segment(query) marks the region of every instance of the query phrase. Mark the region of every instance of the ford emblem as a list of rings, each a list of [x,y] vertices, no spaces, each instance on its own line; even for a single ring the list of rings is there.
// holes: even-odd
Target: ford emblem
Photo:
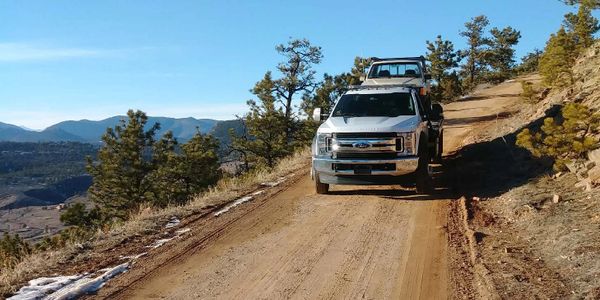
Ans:
[[[352,144],[353,147],[356,148],[363,149],[371,147],[371,144],[367,142],[361,141],[362,142],[357,142]]]

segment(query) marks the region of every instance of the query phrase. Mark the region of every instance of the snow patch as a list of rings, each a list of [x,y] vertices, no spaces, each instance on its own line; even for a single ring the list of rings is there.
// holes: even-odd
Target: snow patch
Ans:
[[[136,255],[124,256],[120,256],[120,259],[125,260],[137,260],[137,259],[146,255],[147,255],[147,252],[144,252]]]
[[[180,221],[177,217],[171,217],[170,221],[165,225],[165,228],[171,228],[175,227],[179,225]]]
[[[239,205],[249,201],[253,199],[253,197],[251,196],[246,196],[236,200],[232,203],[228,205],[222,209],[214,213],[214,216],[217,217],[224,213],[228,212],[231,209]]]
[[[85,294],[87,294],[95,292],[105,285],[108,280],[128,270],[130,266],[130,261],[105,270],[105,272],[101,275],[96,277],[86,276],[48,296],[46,299],[53,300],[73,299]]]
[[[172,237],[170,238],[160,239],[155,241],[152,245],[146,246],[146,248],[149,248],[154,249],[158,248],[162,246],[168,242],[176,238],[177,237]]]
[[[260,190],[258,191],[257,191],[253,193],[252,192],[252,196],[257,196],[262,194],[266,191],[264,190]]]
[[[284,182],[287,179],[284,177],[280,177],[280,178],[273,182],[267,182],[261,183],[262,186],[271,187],[275,187]]]
[[[76,275],[72,276],[43,277],[29,281],[27,286],[22,287],[15,295],[7,299],[14,300],[18,300],[41,299],[65,286],[70,284],[83,277],[83,275]]]
[[[175,232],[177,235],[178,236],[179,236],[192,230],[190,229],[192,228],[183,228],[185,229],[180,229]]]

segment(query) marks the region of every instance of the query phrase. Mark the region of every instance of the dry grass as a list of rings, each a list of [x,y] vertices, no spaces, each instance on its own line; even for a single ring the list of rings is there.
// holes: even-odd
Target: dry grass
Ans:
[[[310,156],[310,149],[306,148],[282,160],[271,170],[261,169],[236,177],[224,178],[206,192],[197,196],[187,204],[182,206],[172,206],[161,209],[148,206],[141,206],[126,223],[116,224],[109,229],[97,233],[93,239],[76,245],[69,245],[61,249],[46,251],[33,254],[26,258],[14,268],[0,270],[0,296],[15,292],[26,281],[41,276],[48,276],[49,270],[56,270],[58,266],[85,261],[97,253],[114,247],[135,236],[152,235],[162,228],[169,218],[175,216],[182,219],[204,211],[208,208],[218,206],[232,201],[259,187],[261,183],[274,181],[304,168],[308,165]]]

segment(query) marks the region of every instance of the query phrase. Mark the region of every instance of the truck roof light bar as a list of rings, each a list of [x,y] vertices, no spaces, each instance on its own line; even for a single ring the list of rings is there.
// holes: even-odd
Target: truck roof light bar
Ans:
[[[426,60],[424,56],[419,56],[417,57],[407,57],[389,58],[385,58],[371,57],[371,60],[374,62],[384,61],[403,60],[413,60],[424,61]]]
[[[375,89],[381,89],[400,88],[398,87],[404,88],[415,89],[420,87],[414,84],[386,84],[384,85],[350,85],[347,90],[354,90]]]

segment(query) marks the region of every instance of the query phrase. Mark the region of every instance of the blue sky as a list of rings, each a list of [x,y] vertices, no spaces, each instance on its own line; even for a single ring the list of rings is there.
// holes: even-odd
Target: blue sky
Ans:
[[[557,30],[564,14],[573,9],[556,0],[474,0],[398,1],[378,1],[378,5],[365,1],[190,1],[110,0],[94,1],[0,0],[0,121],[40,130],[61,120],[100,119],[126,112],[130,108],[141,109],[152,115],[224,119],[230,119],[246,110],[245,101],[252,97],[249,90],[267,70],[272,70],[281,59],[274,50],[275,45],[286,41],[291,37],[307,39],[323,48],[324,60],[316,69],[321,77],[324,72],[335,74],[349,69],[355,56],[410,56],[425,53],[425,40],[433,40],[439,33],[462,49],[464,42],[458,34],[465,22],[474,15],[485,14],[491,19],[491,26],[503,27],[509,25],[521,31],[522,39],[517,48],[517,58],[534,48],[542,48],[550,33]]]

